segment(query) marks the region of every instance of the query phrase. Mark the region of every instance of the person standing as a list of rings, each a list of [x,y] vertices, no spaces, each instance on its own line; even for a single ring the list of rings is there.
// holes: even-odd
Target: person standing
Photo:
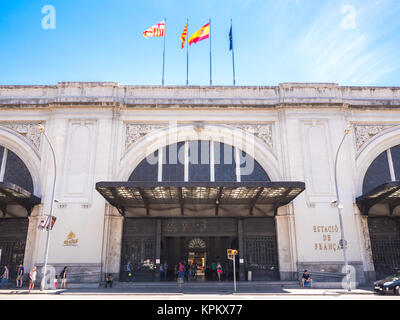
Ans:
[[[34,286],[36,281],[36,275],[37,271],[36,270],[36,266],[34,266],[29,274],[29,293],[32,290],[34,290]]]
[[[213,260],[211,263],[211,276],[214,281],[216,274],[216,270],[217,266],[215,261]]]
[[[165,260],[163,267],[164,274],[164,278],[165,282],[167,280],[167,276],[168,266],[167,262]]]
[[[4,266],[4,270],[3,274],[1,278],[0,287],[2,288],[3,286],[3,284],[5,281],[7,286],[9,289],[10,285],[8,280],[9,278],[9,271],[7,266]]]
[[[176,281],[178,277],[179,272],[178,269],[178,264],[176,264],[174,268],[174,281]]]
[[[20,264],[17,270],[16,279],[16,288],[22,288],[22,283],[24,272],[24,268],[22,264]]]
[[[62,271],[61,270],[60,276],[61,282],[60,289],[66,289],[67,273],[67,267],[66,265]]]
[[[164,272],[163,265],[164,264],[160,264],[160,270],[159,268],[160,278],[160,282],[163,278]]]
[[[229,261],[226,261],[225,268],[224,267],[225,278],[227,282],[229,279],[230,268]]]

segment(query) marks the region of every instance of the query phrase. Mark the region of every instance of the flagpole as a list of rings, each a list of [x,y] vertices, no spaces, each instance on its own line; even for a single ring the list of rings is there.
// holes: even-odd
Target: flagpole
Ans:
[[[186,86],[190,85],[189,84],[188,73],[189,75],[189,45],[188,40],[186,41],[186,39],[185,39],[187,47],[187,69],[186,76],[187,74],[186,81]],[[188,39],[189,29],[188,24],[188,18],[187,21],[187,33],[186,38]]]
[[[233,37],[233,30],[232,17],[231,20],[231,40],[230,38],[232,49],[232,55],[233,71],[233,86],[235,86],[235,71],[234,54]]]
[[[209,35],[210,41],[210,87],[212,84],[212,63],[211,48],[211,18],[209,18],[209,31],[210,37]]]
[[[164,86],[164,77],[165,61],[165,46],[166,30],[166,17],[164,20],[165,25],[164,26],[164,36],[163,53],[163,59],[162,76],[162,86]]]

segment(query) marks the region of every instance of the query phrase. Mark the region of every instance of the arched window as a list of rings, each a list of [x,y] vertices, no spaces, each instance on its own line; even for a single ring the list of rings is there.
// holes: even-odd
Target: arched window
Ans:
[[[141,161],[132,173],[128,180],[131,181],[162,181],[166,182],[175,181],[193,181],[197,182],[218,181],[271,181],[268,175],[258,162],[245,152],[234,147],[223,143],[212,141],[200,140],[196,141],[179,142],[175,144],[169,145],[157,150],[145,159]]]
[[[33,181],[30,173],[28,169],[24,163],[15,153],[8,149],[0,145],[0,182],[9,182],[15,184],[32,193],[33,193]]]

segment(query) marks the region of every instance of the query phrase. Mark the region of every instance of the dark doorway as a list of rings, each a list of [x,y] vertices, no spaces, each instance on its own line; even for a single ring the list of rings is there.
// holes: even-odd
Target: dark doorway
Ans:
[[[220,263],[224,270],[221,280],[229,280],[233,279],[232,266],[232,262],[227,260],[227,249],[239,249],[236,247],[232,248],[232,245],[237,245],[238,241],[237,237],[201,236],[184,237],[163,237],[161,248],[161,263],[167,262],[168,266],[167,280],[175,280],[174,267],[180,262],[189,266],[194,263],[197,265],[197,278],[191,280],[201,281],[214,281],[218,280],[216,270],[217,263]],[[188,278],[189,281],[192,279]]]
[[[4,218],[0,220],[0,268],[0,272],[2,275],[5,266],[7,266],[9,270],[9,280],[14,280],[15,278],[17,269],[20,263],[23,263],[25,250],[27,233],[28,229],[28,218]]]

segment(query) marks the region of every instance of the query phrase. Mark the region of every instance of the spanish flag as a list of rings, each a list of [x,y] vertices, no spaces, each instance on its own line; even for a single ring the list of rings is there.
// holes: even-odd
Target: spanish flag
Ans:
[[[208,23],[205,25],[193,34],[189,39],[189,45],[193,44],[191,43],[196,43],[202,40],[209,38],[209,33],[210,29],[209,27],[209,23]]]
[[[188,24],[187,22],[180,38],[182,43],[181,48],[182,49],[184,48],[185,42],[187,36],[188,30]]]

